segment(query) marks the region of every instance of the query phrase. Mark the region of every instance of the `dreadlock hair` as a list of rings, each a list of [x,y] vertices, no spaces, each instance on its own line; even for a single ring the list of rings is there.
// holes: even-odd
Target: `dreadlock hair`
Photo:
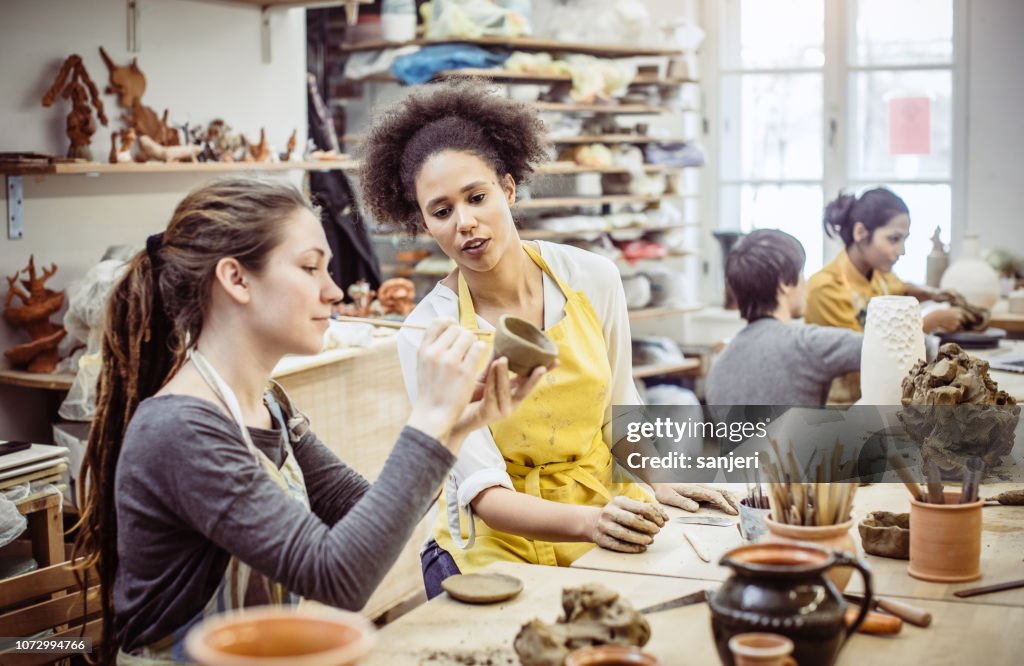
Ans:
[[[422,228],[422,218],[416,198],[415,180],[423,164],[432,156],[445,151],[467,152],[476,156],[491,166],[499,177],[509,174],[518,183],[526,182],[533,171],[533,166],[547,159],[548,140],[544,124],[530,106],[494,95],[483,81],[470,79],[456,82],[445,82],[423,86],[396,104],[378,113],[359,149],[362,161],[360,180],[364,203],[378,223],[402,228],[413,234]]]
[[[83,572],[95,566],[100,576],[103,634],[97,658],[100,663],[114,663],[119,645],[114,629],[113,587],[118,561],[114,487],[116,466],[125,431],[140,402],[156,393],[184,363],[188,347],[197,341],[209,309],[216,264],[222,257],[235,257],[244,268],[258,274],[265,265],[269,252],[282,241],[282,221],[300,209],[314,210],[300,192],[289,184],[248,178],[221,179],[191,192],[178,205],[165,232],[148,240],[146,249],[133,256],[107,302],[96,410],[81,470],[83,481],[79,488],[79,503],[82,511],[71,561],[82,555],[84,559],[75,567],[84,590]]]

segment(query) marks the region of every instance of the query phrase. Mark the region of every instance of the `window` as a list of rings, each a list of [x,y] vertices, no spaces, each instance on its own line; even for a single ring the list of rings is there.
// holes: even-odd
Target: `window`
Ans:
[[[951,235],[954,188],[954,157],[957,135],[954,75],[956,62],[955,13],[959,0],[706,0],[704,7],[713,70],[708,111],[718,122],[709,142],[718,149],[719,165],[712,177],[718,180],[720,196],[710,212],[720,229],[781,228],[799,238],[807,250],[807,275],[814,274],[837,249],[826,241],[821,222],[823,205],[843,188],[858,191],[883,184],[904,198],[911,212],[912,227],[905,257],[897,265],[897,272],[904,280],[923,282],[931,234],[937,225],[947,243]]]

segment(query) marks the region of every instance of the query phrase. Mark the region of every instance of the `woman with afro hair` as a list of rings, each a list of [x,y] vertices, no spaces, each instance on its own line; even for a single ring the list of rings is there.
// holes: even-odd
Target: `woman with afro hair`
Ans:
[[[517,188],[547,156],[546,128],[530,107],[491,94],[483,83],[473,81],[425,86],[377,116],[361,148],[363,163],[361,183],[365,203],[377,221],[430,235],[457,267],[428,293],[407,320],[425,325],[438,318],[454,318],[465,328],[490,331],[503,313],[521,317],[540,327],[559,348],[559,360],[512,416],[469,434],[441,495],[432,537],[421,554],[427,597],[441,593],[441,581],[452,574],[473,572],[497,560],[567,566],[596,544],[621,552],[641,552],[668,518],[639,484],[613,482],[611,427],[612,404],[641,404],[631,377],[631,345],[625,300],[617,267],[606,258],[563,244],[521,241],[512,214]],[[727,498],[707,488],[667,483],[656,488],[658,500],[696,511],[698,500],[714,501],[733,514]],[[418,379],[414,359],[423,335],[407,326],[399,336],[399,353],[407,390],[415,401]]]

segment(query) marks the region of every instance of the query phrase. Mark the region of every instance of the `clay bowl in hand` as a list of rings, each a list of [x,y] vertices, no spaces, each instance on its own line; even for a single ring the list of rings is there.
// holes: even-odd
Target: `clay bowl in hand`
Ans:
[[[186,637],[186,650],[195,661],[206,666],[348,666],[363,658],[375,644],[374,630],[368,621],[358,614],[323,606],[296,608],[276,606],[262,606],[213,616],[191,629]]]
[[[570,653],[565,659],[564,666],[659,666],[659,660],[651,654],[641,651],[640,647],[621,645],[602,645],[598,646],[581,648]]]
[[[527,376],[538,366],[550,367],[558,357],[558,348],[542,331],[528,321],[511,315],[502,315],[499,320],[494,339],[494,353],[496,357],[504,356],[508,358],[510,370],[522,376]]]

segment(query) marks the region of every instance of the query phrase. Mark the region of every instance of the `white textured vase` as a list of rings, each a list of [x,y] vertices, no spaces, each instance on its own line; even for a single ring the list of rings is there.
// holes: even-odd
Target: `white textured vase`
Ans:
[[[979,257],[979,240],[977,235],[965,235],[962,256],[951,264],[941,278],[940,285],[941,289],[953,289],[962,294],[968,303],[975,306],[990,309],[999,299],[1001,292],[998,274],[992,266]]]
[[[870,300],[868,304],[861,358],[861,395],[860,404],[875,405],[899,405],[902,393],[902,381],[917,360],[925,358],[925,348],[920,307],[916,298],[904,296],[878,296]]]

